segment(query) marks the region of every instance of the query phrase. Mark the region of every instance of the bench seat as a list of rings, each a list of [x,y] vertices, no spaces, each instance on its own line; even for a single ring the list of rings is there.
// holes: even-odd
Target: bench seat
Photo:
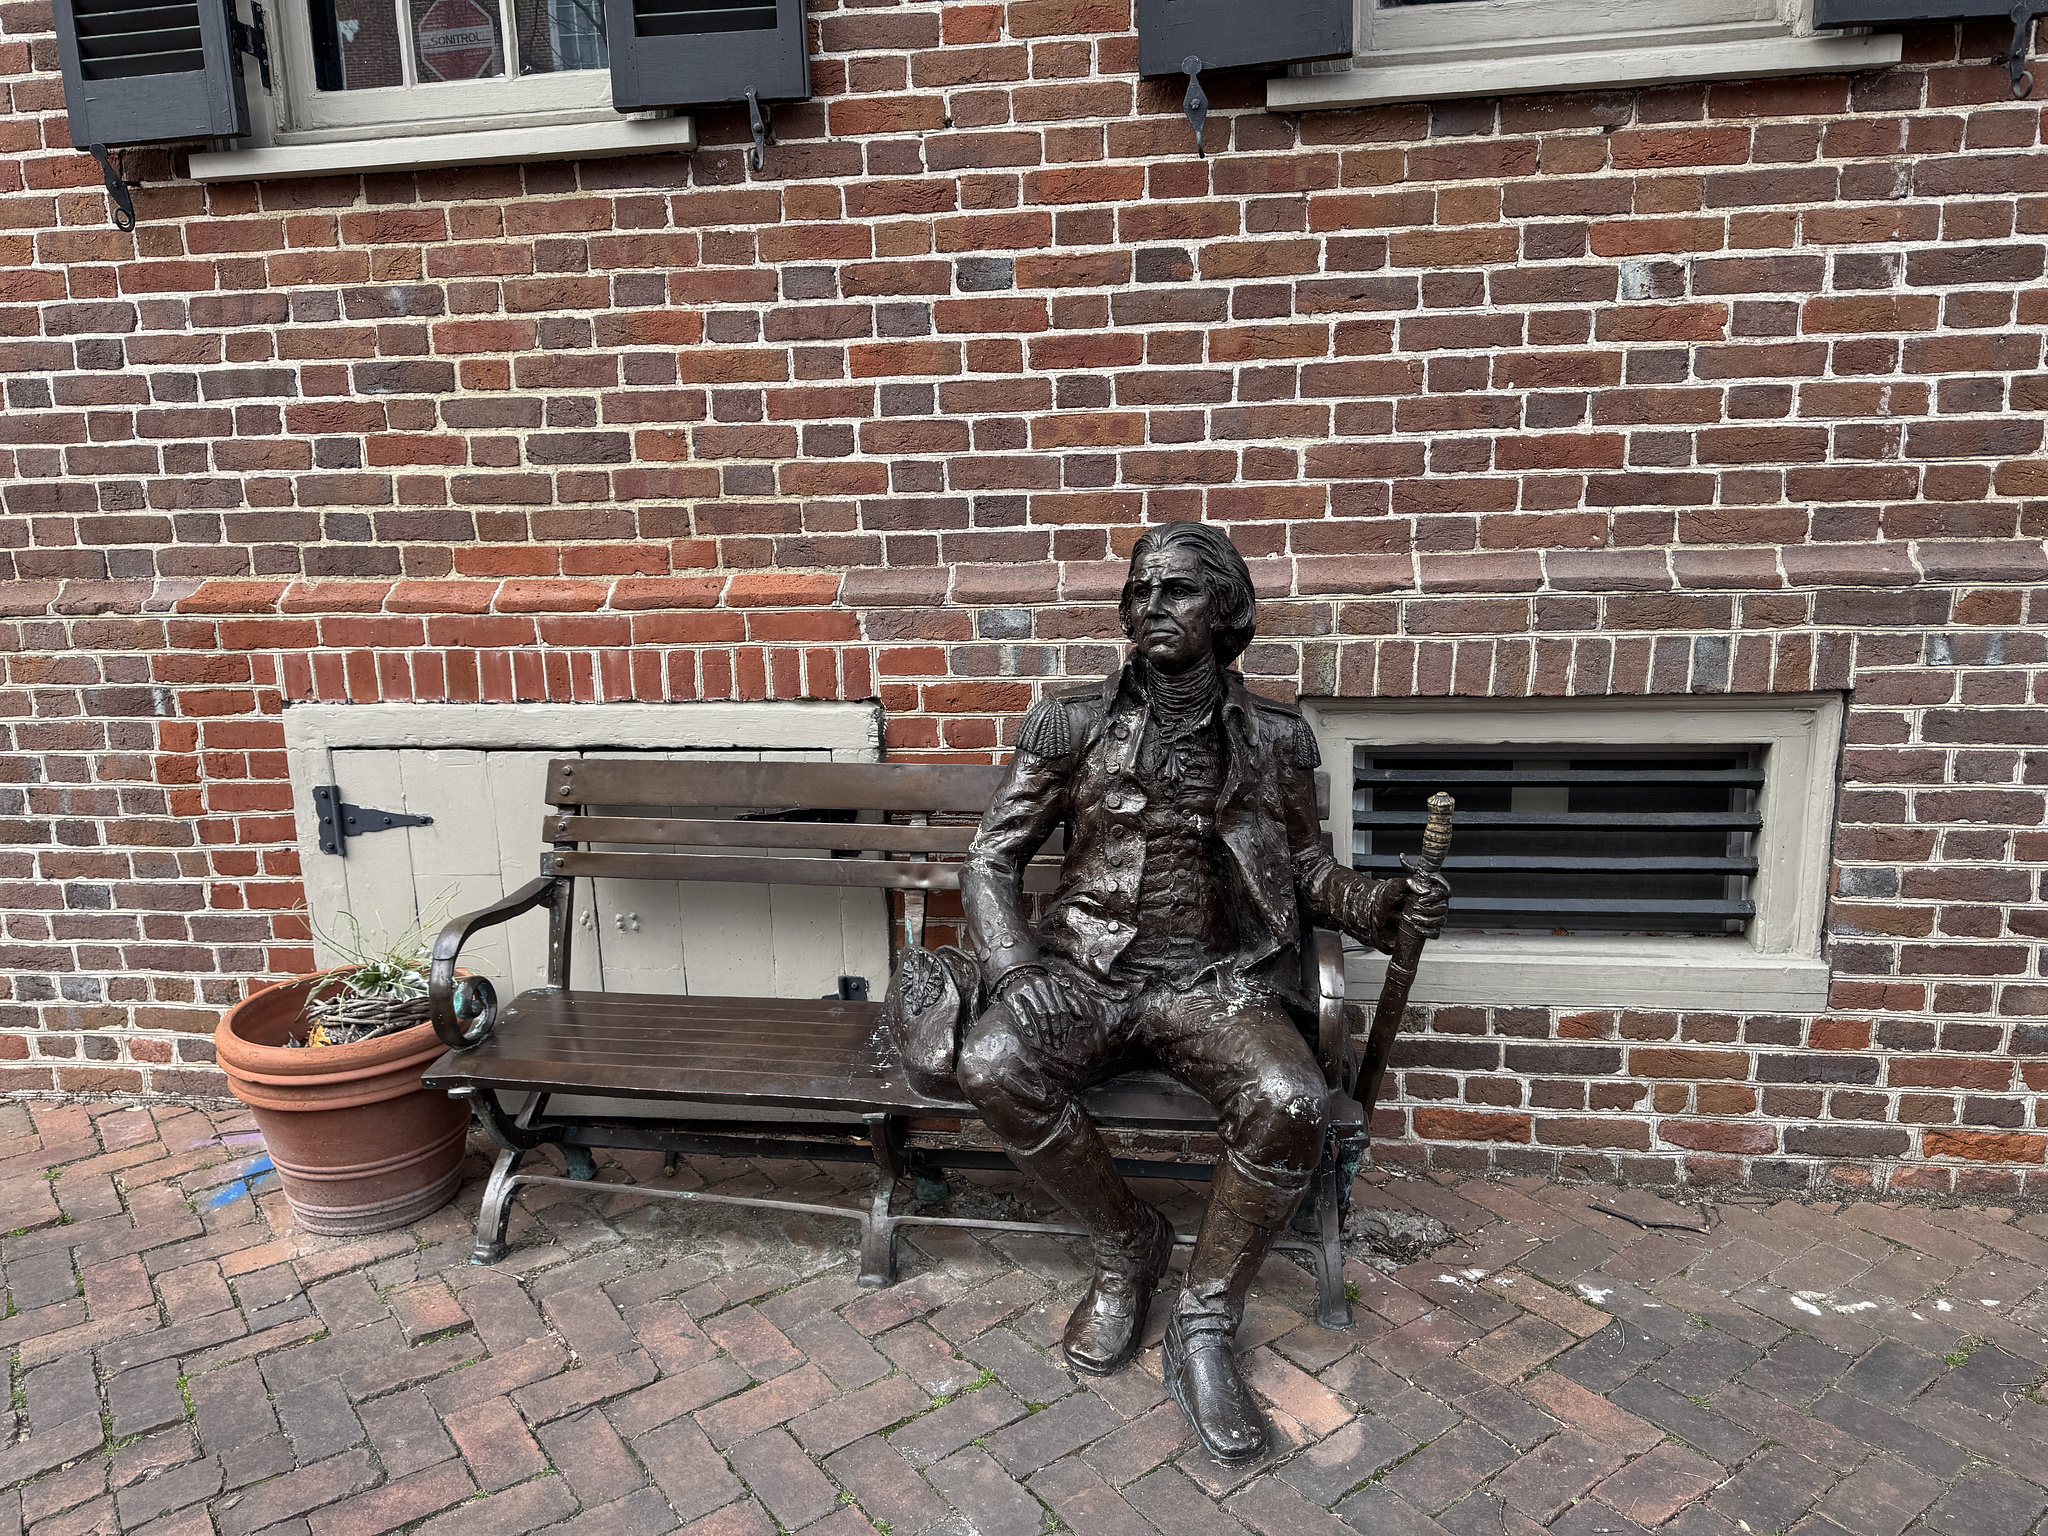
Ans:
[[[892,1114],[936,1118],[978,1118],[965,1101],[928,1098],[911,1088],[881,1032],[880,1003],[833,1000],[710,998],[538,990],[522,993],[505,1011],[493,1036],[475,1049],[445,1057],[423,1077],[427,1087],[562,1093],[580,1086],[609,1098],[762,1107],[848,1115]],[[1188,1132],[1213,1130],[1217,1118],[1208,1100],[1160,1070],[1140,1070],[1119,1076],[1091,1090],[1083,1101],[1093,1120],[1112,1129]]]

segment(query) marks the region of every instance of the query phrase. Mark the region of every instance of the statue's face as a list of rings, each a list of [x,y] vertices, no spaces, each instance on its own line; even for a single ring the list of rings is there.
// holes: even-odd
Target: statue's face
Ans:
[[[1172,546],[1135,560],[1124,588],[1133,620],[1132,640],[1150,663],[1167,674],[1178,674],[1210,657],[1213,650],[1213,621],[1210,598],[1195,552],[1186,546]]]

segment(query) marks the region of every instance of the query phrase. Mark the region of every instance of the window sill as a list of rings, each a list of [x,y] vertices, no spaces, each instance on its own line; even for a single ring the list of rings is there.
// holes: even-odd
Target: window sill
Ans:
[[[1824,959],[1762,954],[1743,939],[1549,938],[1451,934],[1425,947],[1410,1000],[1430,1003],[1591,1008],[1710,1010],[1718,1012],[1811,1012],[1826,1009],[1830,970]],[[1369,1008],[1379,994],[1387,958],[1375,953],[1347,956],[1347,996]]]
[[[1416,101],[1737,78],[1756,78],[1873,69],[1899,63],[1902,39],[1895,32],[1846,37],[1776,38],[1516,54],[1511,56],[1392,64],[1270,80],[1267,87],[1268,110],[1297,111]]]
[[[404,171],[521,162],[612,157],[655,152],[688,153],[698,147],[693,117],[626,118],[604,121],[237,149],[192,154],[189,173],[199,182],[253,180],[361,172]]]

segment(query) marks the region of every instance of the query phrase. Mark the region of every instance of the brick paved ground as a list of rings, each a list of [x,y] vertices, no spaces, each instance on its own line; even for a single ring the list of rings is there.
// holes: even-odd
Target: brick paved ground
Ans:
[[[229,1108],[45,1103],[0,1108],[0,1227],[15,1434],[0,1452],[0,1536],[146,1529],[157,1536],[505,1532],[949,1532],[1345,1533],[1610,1533],[2023,1536],[2046,1511],[2048,1217],[1976,1208],[1730,1202],[1714,1209],[1708,1235],[1639,1228],[1590,1206],[1693,1220],[1641,1191],[1519,1183],[1394,1181],[1361,1196],[1436,1214],[1457,1243],[1391,1278],[1358,1264],[1359,1327],[1335,1334],[1304,1321],[1310,1285],[1290,1260],[1270,1264],[1247,1326],[1252,1371],[1286,1451],[1268,1464],[1228,1473],[1199,1453],[1159,1385],[1156,1349],[1115,1379],[1078,1382],[1047,1352],[1082,1277],[1075,1254],[1058,1241],[927,1236],[905,1244],[905,1282],[878,1294],[856,1288],[846,1228],[611,1195],[531,1190],[505,1265],[473,1269],[462,1209],[359,1244],[294,1235],[245,1117]],[[703,1163],[675,1177],[719,1184],[795,1184],[828,1199],[844,1186],[813,1166]],[[659,1165],[628,1159],[604,1178],[658,1180]],[[1187,1220],[1190,1192],[1170,1185],[1149,1191]]]

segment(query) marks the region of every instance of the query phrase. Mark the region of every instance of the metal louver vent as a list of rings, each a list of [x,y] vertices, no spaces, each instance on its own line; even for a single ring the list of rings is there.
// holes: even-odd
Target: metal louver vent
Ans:
[[[633,0],[636,30],[640,36],[679,36],[776,29],[779,20],[775,3],[736,4],[729,0]]]
[[[90,81],[120,79],[202,71],[205,61],[198,0],[166,4],[138,4],[133,0],[72,0],[83,79]]]
[[[1456,839],[1444,870],[1453,887],[1450,927],[1499,931],[1573,931],[1690,934],[1740,933],[1755,910],[1748,884],[1758,868],[1754,839],[1761,826],[1756,801],[1765,779],[1755,749],[1612,749],[1516,747],[1479,751],[1358,749],[1354,770],[1353,866],[1383,877],[1402,873],[1401,856],[1419,851],[1426,796],[1442,788],[1457,798]]]

